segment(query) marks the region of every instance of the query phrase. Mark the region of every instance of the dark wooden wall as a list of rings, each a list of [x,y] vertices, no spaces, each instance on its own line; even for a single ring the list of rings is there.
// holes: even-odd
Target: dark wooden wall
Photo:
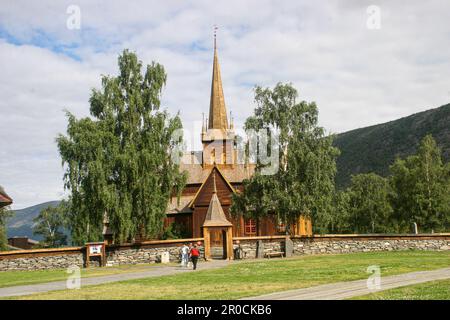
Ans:
[[[164,221],[164,227],[166,228],[173,223],[183,226],[187,232],[187,236],[192,237],[193,232],[192,225],[193,227],[192,218],[192,214],[190,213],[176,213],[178,214],[173,214],[167,215]]]
[[[183,224],[188,224],[187,228],[192,234],[193,238],[203,237],[202,228],[214,189],[213,175],[211,174],[205,182],[193,205],[193,213],[182,213],[168,215],[164,225],[168,225],[173,222]],[[230,214],[229,210],[231,205],[233,191],[219,172],[215,171],[215,176],[217,195],[227,218],[233,225],[233,236],[237,237],[250,236],[245,233],[244,222],[244,218],[233,219]],[[278,234],[273,220],[269,218],[265,218],[260,221],[258,225],[256,236],[274,235]],[[188,185],[183,191],[183,195],[195,195],[201,185]],[[236,190],[242,191],[242,183],[234,183],[232,187]]]

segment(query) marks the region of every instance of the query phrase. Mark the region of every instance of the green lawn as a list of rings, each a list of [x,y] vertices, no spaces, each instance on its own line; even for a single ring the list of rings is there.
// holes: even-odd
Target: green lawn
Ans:
[[[105,285],[89,286],[76,290],[57,291],[24,297],[20,299],[234,299],[279,291],[312,286],[333,282],[363,279],[369,276],[366,272],[368,266],[375,265],[380,266],[382,276],[397,274],[422,270],[429,270],[447,267],[450,265],[450,252],[402,251],[404,252],[376,252],[334,255],[306,256],[287,259],[257,260],[235,264],[220,269],[206,270],[175,275],[119,282]]]
[[[441,280],[439,281],[433,281],[420,284],[396,288],[367,295],[354,298],[356,300],[450,300],[450,280]]]
[[[20,271],[14,271],[0,272],[0,288],[6,287],[42,283],[65,280],[70,275],[66,273],[66,269],[57,269],[55,270]],[[81,269],[81,278],[116,274],[143,271],[158,265],[140,264],[138,265],[125,265],[113,267]]]

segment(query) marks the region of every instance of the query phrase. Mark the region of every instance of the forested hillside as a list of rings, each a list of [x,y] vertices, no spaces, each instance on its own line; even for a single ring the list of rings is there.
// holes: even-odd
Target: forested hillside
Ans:
[[[397,156],[404,157],[412,154],[416,152],[420,141],[425,135],[431,134],[441,149],[445,161],[449,161],[450,157],[450,103],[438,108],[429,110],[396,120],[381,124],[357,129],[337,135],[334,144],[340,149],[341,153],[337,161],[337,166],[338,170],[336,180],[337,185],[341,188],[349,185],[351,174],[374,172],[383,176],[387,175],[389,171],[389,167],[393,162]]]

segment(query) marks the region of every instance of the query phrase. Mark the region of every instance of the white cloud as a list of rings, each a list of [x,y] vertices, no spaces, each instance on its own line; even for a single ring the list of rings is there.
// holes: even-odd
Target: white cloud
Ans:
[[[446,103],[450,100],[450,90],[446,77],[450,72],[448,37],[450,33],[450,4],[446,1],[409,1],[407,5],[384,0],[375,2],[381,9],[381,30],[367,30],[367,7],[373,1],[327,1],[319,5],[306,1],[204,1],[115,1],[105,2],[83,1],[2,1],[0,12],[0,89],[2,96],[0,103],[1,120],[0,127],[0,181],[15,200],[15,207],[22,207],[58,198],[62,191],[62,171],[54,140],[57,134],[65,131],[66,121],[62,109],[66,108],[79,116],[88,115],[90,88],[99,86],[101,74],[116,74],[116,58],[124,47],[136,51],[145,64],[154,60],[163,64],[168,72],[168,84],[163,96],[165,106],[173,113],[180,110],[185,126],[200,120],[202,112],[208,112],[212,53],[212,25],[219,24],[218,45],[227,106],[233,113],[236,125],[240,125],[253,110],[253,85],[273,86],[278,81],[291,82],[298,88],[302,99],[317,101],[321,124],[333,133],[391,120]],[[71,4],[79,5],[81,10],[81,31],[66,29],[67,6]],[[71,55],[63,55],[61,51],[69,51]],[[28,45],[16,45],[8,42],[23,43]]]

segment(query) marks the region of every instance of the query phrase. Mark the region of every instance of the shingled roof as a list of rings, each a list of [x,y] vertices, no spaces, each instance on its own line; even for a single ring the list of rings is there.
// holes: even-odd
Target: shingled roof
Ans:
[[[245,179],[249,179],[254,173],[256,165],[254,164],[236,164],[232,166],[228,166],[220,167],[220,170],[226,180],[231,183],[241,183]],[[180,166],[180,170],[187,172],[188,175],[187,184],[202,184],[211,172],[211,168],[205,168],[200,164],[185,164],[181,163]]]
[[[217,195],[217,191],[215,179],[215,172],[213,172],[213,180],[214,186],[213,193],[203,225],[203,227],[213,227],[232,226],[232,222],[228,221],[226,217]]]
[[[4,190],[3,187],[0,186],[0,207],[3,207],[12,204],[13,201],[12,198],[9,197]]]

